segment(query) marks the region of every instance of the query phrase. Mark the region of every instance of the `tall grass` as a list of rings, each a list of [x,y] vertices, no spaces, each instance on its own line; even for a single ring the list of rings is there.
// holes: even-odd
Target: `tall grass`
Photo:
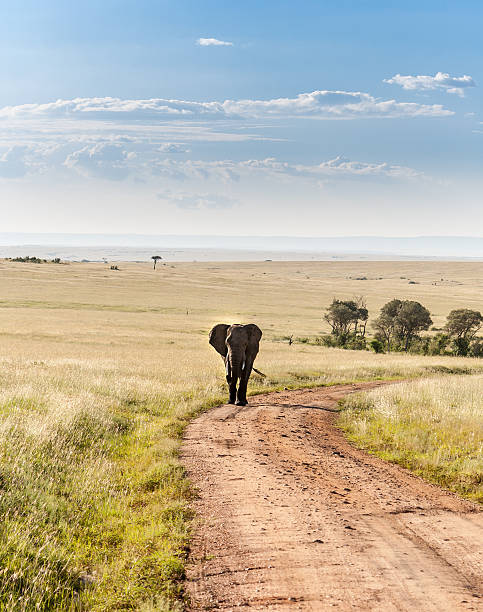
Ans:
[[[250,393],[361,380],[414,377],[439,374],[483,372],[483,361],[460,358],[382,355],[276,342],[276,338],[291,333],[302,336],[320,331],[322,307],[337,292],[351,297],[361,284],[347,279],[349,265],[342,270],[313,263],[305,267],[311,278],[298,273],[304,264],[201,265],[162,267],[154,275],[150,266],[120,264],[120,271],[112,273],[100,264],[57,266],[32,266],[0,262],[3,301],[0,305],[0,605],[0,610],[178,610],[191,520],[190,502],[191,490],[177,456],[185,424],[197,413],[226,399],[222,361],[207,343],[207,332],[215,322],[255,321],[265,331],[256,365],[268,376],[263,380],[253,374],[249,387]],[[385,289],[379,280],[372,281],[375,304],[382,303],[402,283],[399,272],[386,263],[383,269],[392,274]],[[428,275],[425,290],[435,296],[435,309],[446,300],[446,289],[432,286]],[[465,305],[472,288],[464,284],[453,306]],[[465,266],[468,279],[473,268]],[[420,273],[429,275],[427,265]]]
[[[473,377],[447,376],[409,382],[375,390],[368,393],[349,396],[345,402],[340,424],[352,441],[387,460],[396,462],[426,478],[473,500],[483,502],[483,375]]]
[[[179,344],[164,346],[164,358],[148,363],[145,358],[124,360],[53,358],[40,361],[4,358],[0,364],[2,390],[0,394],[0,507],[3,519],[0,528],[0,606],[7,610],[136,609],[154,600],[153,606],[175,606],[182,593],[181,581],[189,538],[190,488],[177,457],[181,434],[188,420],[201,410],[226,400],[221,360],[210,352],[203,336],[201,345],[189,348],[189,338],[177,339]],[[251,393],[276,389],[426,374],[442,368],[476,370],[481,366],[472,360],[440,358],[431,360],[397,355],[382,360],[378,355],[313,347],[298,349],[266,342],[259,361],[268,378],[252,377]]]

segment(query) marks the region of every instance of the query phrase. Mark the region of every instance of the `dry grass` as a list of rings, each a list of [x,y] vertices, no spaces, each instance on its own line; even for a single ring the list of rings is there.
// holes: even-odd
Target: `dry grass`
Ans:
[[[341,416],[340,424],[354,442],[388,460],[396,462],[441,485],[477,501],[483,502],[483,375],[471,377],[440,377],[409,382],[375,390],[368,393],[349,397],[345,403],[345,409]]]
[[[254,321],[265,331],[257,366],[268,375],[265,380],[252,377],[251,392],[356,380],[483,371],[482,360],[373,354],[278,342],[283,335],[306,336],[320,332],[322,310],[334,296],[347,297],[364,293],[372,310],[393,297],[419,298],[429,306],[438,324],[452,307],[476,307],[483,283],[481,264],[347,263],[174,264],[151,271],[149,264],[121,264],[119,273],[101,264],[42,265],[0,262],[0,479],[2,522],[0,529],[0,608],[8,610],[71,610],[176,609],[189,535],[189,488],[177,458],[181,432],[192,415],[225,399],[222,362],[207,342],[207,331],[215,322]],[[438,277],[450,278],[451,286],[430,284]],[[408,285],[400,276],[415,278],[421,285]],[[384,280],[357,281],[346,278],[364,276]]]

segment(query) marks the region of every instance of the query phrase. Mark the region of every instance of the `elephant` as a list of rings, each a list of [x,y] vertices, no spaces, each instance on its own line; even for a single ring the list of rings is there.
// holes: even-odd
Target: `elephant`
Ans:
[[[259,351],[259,342],[262,336],[262,332],[256,324],[239,325],[217,324],[211,330],[209,336],[209,342],[222,357],[225,363],[226,379],[229,386],[229,403],[241,406],[247,405],[246,395],[248,382],[253,366],[254,361]],[[237,390],[238,379],[240,382]]]

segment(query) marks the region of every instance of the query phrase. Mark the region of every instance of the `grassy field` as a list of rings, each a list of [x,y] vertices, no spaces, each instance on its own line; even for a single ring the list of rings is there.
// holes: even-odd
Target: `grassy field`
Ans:
[[[441,326],[448,311],[458,307],[483,309],[483,265],[469,263],[361,262],[255,263],[225,264],[169,263],[153,271],[149,264],[120,264],[117,272],[102,264],[25,264],[0,261],[0,476],[2,523],[0,527],[0,608],[8,610],[69,610],[176,609],[189,535],[190,489],[176,456],[184,426],[194,414],[225,399],[222,361],[207,343],[207,331],[217,322],[255,322],[265,331],[257,366],[268,378],[252,377],[251,391],[393,377],[407,378],[425,375],[483,372],[482,360],[371,354],[280,342],[285,335],[308,336],[327,330],[322,323],[323,308],[335,297],[348,298],[363,294],[372,313],[392,297],[417,299],[430,308],[435,325]]]
[[[381,388],[366,394],[349,396],[339,422],[352,441],[383,458],[397,463],[436,483],[476,501],[483,502],[483,376],[479,375],[472,377],[440,377],[403,383],[392,387]]]

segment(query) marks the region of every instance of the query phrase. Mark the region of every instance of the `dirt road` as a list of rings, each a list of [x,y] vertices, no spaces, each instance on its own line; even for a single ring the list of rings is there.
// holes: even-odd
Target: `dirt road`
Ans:
[[[378,382],[280,393],[250,398],[250,406],[243,408],[225,405],[205,413],[188,427],[182,458],[200,495],[194,506],[199,517],[189,566],[187,586],[193,610],[216,609],[284,610],[435,611],[483,610],[483,515],[475,505],[426,483],[397,466],[388,464],[350,446],[334,425],[337,401],[348,393],[377,386]]]

